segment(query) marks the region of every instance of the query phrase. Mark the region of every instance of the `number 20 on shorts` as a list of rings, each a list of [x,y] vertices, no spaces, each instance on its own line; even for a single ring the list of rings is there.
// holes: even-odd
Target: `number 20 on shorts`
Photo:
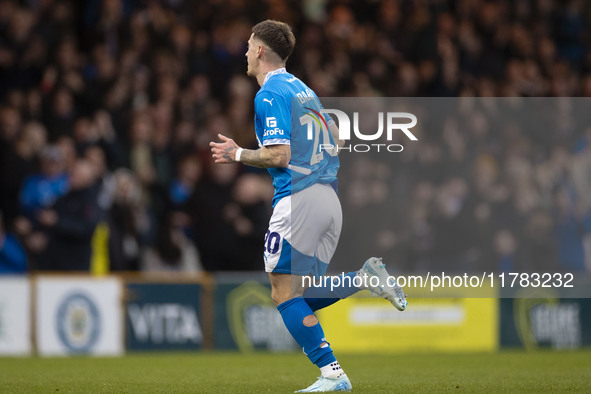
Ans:
[[[281,238],[281,236],[276,232],[272,232],[268,230],[265,235],[265,239],[264,243],[266,251],[270,254],[274,254],[278,252],[280,244]]]

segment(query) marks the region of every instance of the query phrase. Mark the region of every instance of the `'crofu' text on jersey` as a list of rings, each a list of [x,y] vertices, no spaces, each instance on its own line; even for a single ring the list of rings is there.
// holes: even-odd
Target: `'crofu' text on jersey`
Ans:
[[[320,113],[322,107],[316,94],[301,81],[282,68],[269,73],[255,98],[255,130],[259,146],[291,145],[291,160],[288,168],[269,168],[268,170],[273,180],[274,189],[273,206],[282,198],[318,183],[332,185],[336,192],[339,161],[335,151],[322,148],[336,145],[328,127],[334,122],[329,116]]]

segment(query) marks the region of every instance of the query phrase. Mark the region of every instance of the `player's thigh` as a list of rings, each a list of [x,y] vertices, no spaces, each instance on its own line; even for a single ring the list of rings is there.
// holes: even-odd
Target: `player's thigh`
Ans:
[[[340,212],[340,204],[332,187],[320,184],[316,184],[292,196],[291,208],[292,212],[292,226],[291,239],[293,248],[305,255],[311,256],[315,256],[320,242],[327,234],[335,231],[334,225],[335,221],[342,221],[342,215]],[[340,232],[340,226],[338,230]]]
[[[342,212],[340,202],[335,192],[331,195],[327,196],[327,198],[330,202],[330,216],[331,220],[329,224],[319,240],[315,253],[319,261],[326,264],[329,264],[337,248],[342,228]]]

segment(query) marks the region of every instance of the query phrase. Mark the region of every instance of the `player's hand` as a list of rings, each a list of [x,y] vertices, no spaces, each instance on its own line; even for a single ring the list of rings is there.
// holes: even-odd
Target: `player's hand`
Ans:
[[[218,136],[223,142],[210,142],[212,156],[216,163],[233,163],[237,161],[235,159],[236,155],[236,151],[239,147],[235,142],[235,141],[219,133]]]

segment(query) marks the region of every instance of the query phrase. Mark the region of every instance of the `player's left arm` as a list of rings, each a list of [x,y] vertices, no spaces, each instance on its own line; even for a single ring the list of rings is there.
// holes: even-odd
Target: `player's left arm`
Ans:
[[[291,158],[291,150],[289,145],[267,145],[255,150],[245,149],[241,150],[239,162],[251,166],[263,168],[284,168],[288,166]],[[210,142],[210,146],[215,163],[232,163],[237,162],[236,157],[238,149],[241,149],[233,140],[219,133],[218,136],[222,142]]]

